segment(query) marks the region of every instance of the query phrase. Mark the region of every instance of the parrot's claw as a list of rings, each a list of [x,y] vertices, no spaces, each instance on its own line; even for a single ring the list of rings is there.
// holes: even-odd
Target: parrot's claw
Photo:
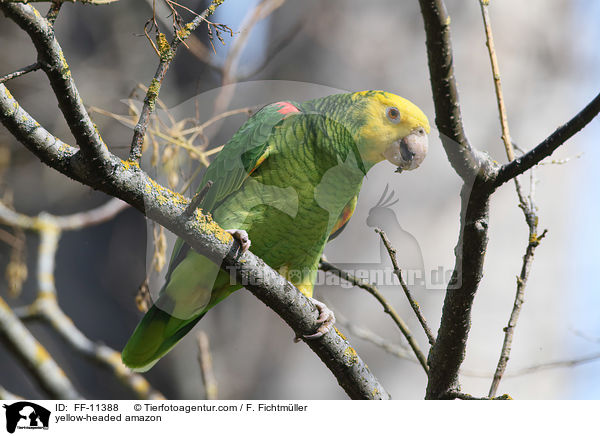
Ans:
[[[240,244],[242,249],[241,254],[245,253],[250,248],[251,244],[248,234],[245,230],[233,229],[228,229],[230,230],[225,230],[230,234],[231,234],[233,238],[237,239]]]
[[[303,338],[310,340],[317,339],[321,337],[330,331],[333,327],[336,320],[333,311],[328,308],[325,304],[313,298],[308,299],[315,305],[319,312],[319,316],[317,322],[321,324],[315,333],[306,335],[303,335]],[[302,338],[296,337],[295,342],[297,342]]]

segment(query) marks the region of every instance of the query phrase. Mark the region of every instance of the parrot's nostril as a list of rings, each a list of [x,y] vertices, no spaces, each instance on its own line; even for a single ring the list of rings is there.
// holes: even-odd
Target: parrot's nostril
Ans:
[[[406,142],[404,138],[400,143],[400,152],[403,160],[408,162],[412,160],[415,155],[414,151],[409,150],[407,142]]]

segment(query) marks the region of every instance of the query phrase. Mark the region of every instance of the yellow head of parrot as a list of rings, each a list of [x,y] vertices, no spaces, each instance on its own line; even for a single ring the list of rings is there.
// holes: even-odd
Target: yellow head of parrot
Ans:
[[[430,131],[429,121],[421,109],[408,100],[394,94],[383,91],[363,91],[353,94],[353,98],[358,101],[363,100],[362,115],[366,121],[359,130],[359,143],[363,159],[373,164],[385,159],[398,167],[397,171],[412,170],[418,167],[423,161],[427,153],[428,145],[427,135]]]

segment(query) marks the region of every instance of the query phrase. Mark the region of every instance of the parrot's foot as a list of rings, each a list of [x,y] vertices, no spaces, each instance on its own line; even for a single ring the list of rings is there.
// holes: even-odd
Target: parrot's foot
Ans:
[[[245,253],[250,248],[251,244],[248,234],[245,230],[234,229],[225,230],[231,234],[233,238],[237,239],[241,246],[242,250],[241,254]]]
[[[313,298],[308,299],[315,305],[319,312],[319,316],[317,322],[321,324],[315,333],[307,335],[303,335],[303,338],[311,340],[320,338],[327,333],[332,329],[336,320],[333,311],[328,308],[325,304]],[[296,337],[295,342],[301,341],[299,340],[302,338]]]

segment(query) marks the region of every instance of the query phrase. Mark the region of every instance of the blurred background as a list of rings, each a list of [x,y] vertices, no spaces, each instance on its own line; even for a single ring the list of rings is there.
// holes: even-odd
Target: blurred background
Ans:
[[[256,14],[258,0],[226,0],[212,19],[234,30],[234,36],[223,35],[225,45],[214,38],[215,53],[203,26],[189,50],[181,47],[162,87],[161,99],[178,119],[196,116],[203,122],[220,111],[288,99],[302,100],[342,91],[382,89],[402,95],[420,106],[435,124],[424,41],[425,37],[417,2],[381,1],[369,4],[356,0],[266,2],[274,10]],[[498,391],[520,399],[600,399],[600,359],[571,363],[600,353],[600,286],[595,275],[600,269],[600,178],[593,165],[600,159],[600,122],[598,118],[549,158],[568,161],[563,164],[545,164],[536,169],[535,195],[542,228],[549,232],[537,251],[506,375]],[[513,141],[525,150],[533,147],[587,104],[599,92],[600,3],[581,0],[528,1],[491,2],[490,11]],[[380,163],[366,178],[356,212],[346,230],[325,249],[328,261],[342,265],[388,265],[371,223],[376,220],[400,251],[411,251],[426,271],[451,271],[459,227],[459,179],[450,166],[433,128],[428,157],[417,171],[396,175],[390,163]],[[107,223],[62,235],[58,251],[55,279],[61,308],[88,337],[120,351],[142,314],[134,303],[137,290],[149,271],[152,256],[153,228],[138,211],[128,209]],[[305,344],[293,344],[293,333],[274,313],[243,289],[209,312],[196,328],[208,334],[220,399],[346,399],[333,376]],[[65,3],[56,24],[57,35],[86,105],[127,116],[126,100],[139,83],[149,85],[158,60],[143,32],[144,24],[152,15],[152,1],[131,0],[100,7]],[[483,278],[473,309],[473,320],[461,382],[464,392],[486,396],[499,355],[527,242],[527,230],[512,183],[504,185],[492,198],[489,243]],[[470,143],[505,163],[494,90],[478,1],[449,1],[456,72],[465,127]],[[316,296],[340,314],[340,327],[394,399],[423,399],[427,380],[421,367],[351,333],[358,327],[394,344],[403,344],[402,336],[375,300],[362,289],[323,285],[316,287]],[[108,197],[70,180],[43,165],[0,126],[1,194],[20,212],[31,215],[44,211],[59,215],[87,210],[107,202]],[[89,399],[126,399],[133,395],[110,374],[77,354],[43,323],[26,324],[68,375],[77,389]],[[195,334],[190,334],[146,375],[152,386],[171,399],[200,399],[206,396],[198,364]],[[43,73],[35,72],[7,83],[12,94],[47,129],[70,144],[74,143]],[[0,18],[1,76],[35,61],[36,55],[30,40],[11,20]],[[0,385],[18,395],[30,398],[47,397],[11,352],[0,341]],[[127,155],[132,132],[128,124],[97,112],[92,115],[111,151],[123,157]],[[0,294],[13,308],[33,301],[36,293],[35,267],[38,237],[28,234],[25,250],[29,275],[19,296],[9,297],[6,280],[0,281]],[[415,288],[415,294],[433,330],[437,331],[445,291],[431,284]],[[381,289],[425,347],[427,343],[400,288],[388,284]],[[209,133],[211,148],[223,143],[248,117],[243,112],[215,125]],[[183,188],[185,176],[173,181],[168,159],[159,163],[159,179]],[[398,201],[376,217],[374,209],[386,188]],[[171,30],[169,10],[158,9],[157,20],[163,33]],[[9,245],[0,244],[0,270],[4,270],[12,257]],[[242,82],[223,98],[222,83]],[[199,0],[182,3],[199,12],[207,5]],[[154,293],[161,284],[154,279],[150,286]],[[522,178],[528,190],[530,177]]]

